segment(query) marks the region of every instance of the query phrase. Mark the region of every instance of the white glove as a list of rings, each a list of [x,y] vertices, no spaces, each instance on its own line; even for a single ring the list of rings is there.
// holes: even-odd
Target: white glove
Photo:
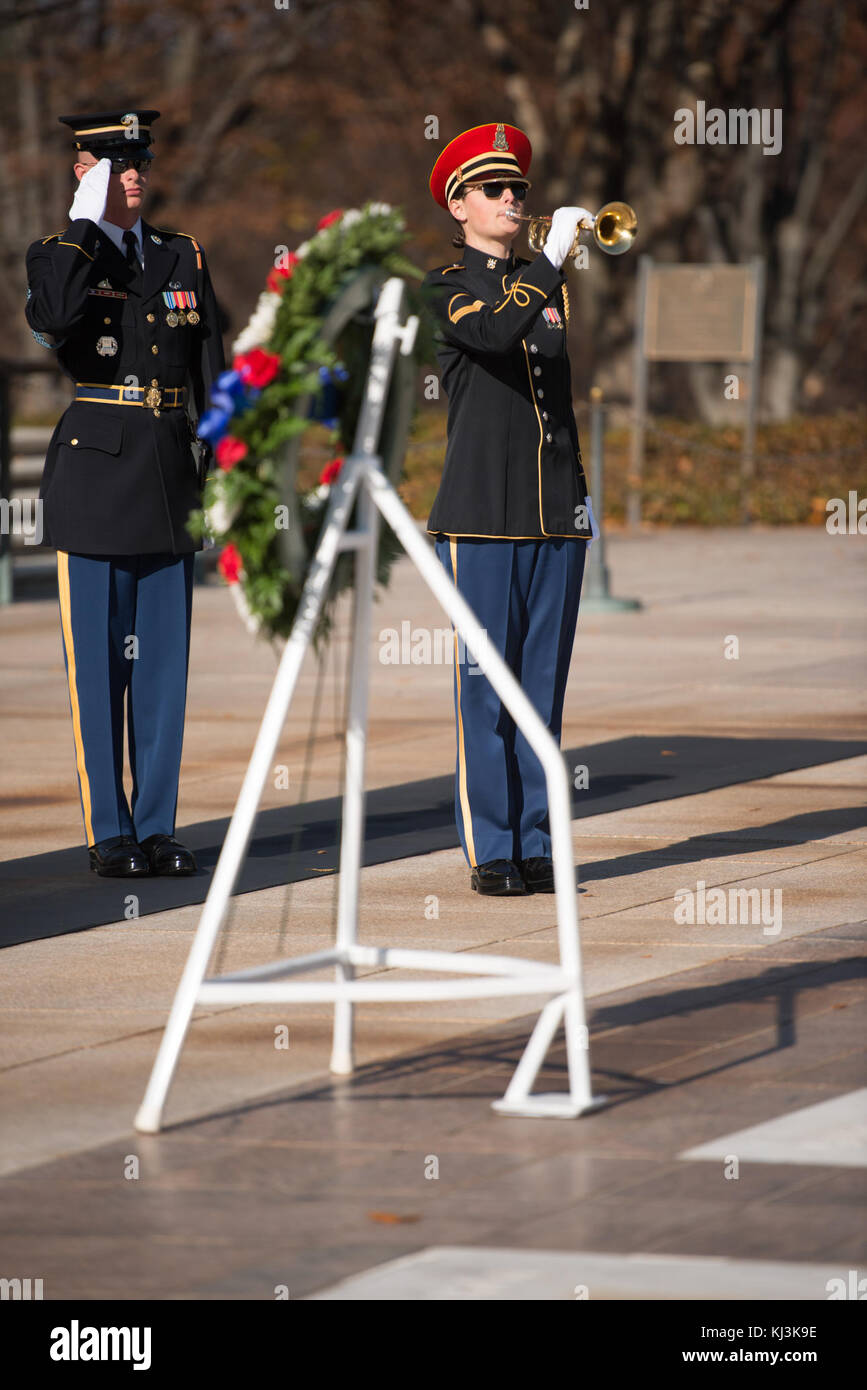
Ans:
[[[559,269],[570,252],[579,224],[584,221],[592,222],[593,214],[583,207],[561,207],[554,212],[550,229],[543,248],[544,253],[555,267]]]
[[[599,537],[600,530],[592,509],[592,500],[588,494],[585,499],[585,504],[587,508],[589,522],[591,530],[591,538],[586,542],[588,550],[592,546],[593,540]]]
[[[69,222],[79,219],[88,219],[97,224],[103,217],[106,207],[111,169],[111,161],[104,157],[85,174],[80,181],[68,214]]]

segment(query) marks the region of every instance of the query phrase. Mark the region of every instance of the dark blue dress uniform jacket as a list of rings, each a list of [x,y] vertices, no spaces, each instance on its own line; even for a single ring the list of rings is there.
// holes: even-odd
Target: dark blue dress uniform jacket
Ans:
[[[423,288],[439,328],[438,362],[449,404],[447,453],[440,487],[428,520],[428,533],[516,539],[587,538],[592,533],[582,508],[587,492],[571,398],[571,378],[567,353],[563,275],[542,253],[532,263],[513,256],[505,261],[466,246],[461,263],[430,271]]]
[[[61,417],[49,445],[40,493],[43,503],[44,543],[65,551],[92,554],[186,553],[202,548],[186,531],[185,521],[201,499],[190,420],[207,408],[210,385],[225,366],[216,305],[203,251],[192,236],[155,228],[142,220],[144,271],[136,292],[134,273],[110,238],[90,219],[76,219],[63,231],[31,245],[26,255],[29,290],[25,316],[35,333],[52,338],[62,368],[77,384],[187,387],[187,407],[154,409],[142,404],[72,402]],[[194,293],[199,323],[172,327],[167,319],[172,307],[162,299],[171,284]]]

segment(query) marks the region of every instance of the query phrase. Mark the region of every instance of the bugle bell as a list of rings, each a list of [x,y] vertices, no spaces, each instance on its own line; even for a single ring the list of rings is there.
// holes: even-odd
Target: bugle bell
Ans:
[[[637,232],[637,216],[634,209],[626,203],[615,201],[604,205],[589,222],[585,219],[579,224],[572,246],[568,254],[570,258],[575,257],[580,249],[579,237],[582,230],[592,230],[594,239],[601,250],[610,255],[620,255],[631,248]],[[552,221],[551,215],[536,215],[520,214],[510,211],[509,215],[515,220],[528,221],[528,241],[531,251],[540,252],[544,246]]]

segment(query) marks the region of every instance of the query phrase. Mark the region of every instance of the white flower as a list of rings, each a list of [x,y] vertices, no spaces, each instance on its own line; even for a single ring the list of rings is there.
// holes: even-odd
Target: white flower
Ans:
[[[346,211],[343,216],[339,225],[343,228],[348,228],[362,220],[362,213],[357,209],[352,208]]]
[[[260,617],[252,612],[243,589],[243,585],[240,581],[229,586],[238,612],[248,631],[253,635],[257,635],[261,629],[262,623]]]
[[[392,213],[393,209],[389,204],[381,202],[373,202],[368,205],[367,209],[368,215],[381,216],[386,216]]]
[[[206,519],[209,529],[214,536],[221,537],[227,533],[238,513],[239,506],[237,502],[230,507],[223,496],[218,495],[214,502],[206,510]]]
[[[309,511],[318,511],[322,509],[328,498],[331,490],[329,484],[322,484],[304,495],[303,504]]]
[[[253,348],[263,346],[271,337],[281,296],[277,293],[267,290],[260,294],[256,308],[247,325],[233,344],[231,351],[232,356],[245,353]]]
[[[296,250],[295,254],[299,259],[303,259],[309,250],[310,243],[309,240],[302,243]]]

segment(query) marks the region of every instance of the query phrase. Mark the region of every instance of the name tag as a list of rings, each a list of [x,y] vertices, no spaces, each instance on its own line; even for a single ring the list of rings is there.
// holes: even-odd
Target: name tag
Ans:
[[[128,296],[126,292],[110,289],[105,289],[97,287],[88,289],[88,295],[118,299],[126,299]]]

